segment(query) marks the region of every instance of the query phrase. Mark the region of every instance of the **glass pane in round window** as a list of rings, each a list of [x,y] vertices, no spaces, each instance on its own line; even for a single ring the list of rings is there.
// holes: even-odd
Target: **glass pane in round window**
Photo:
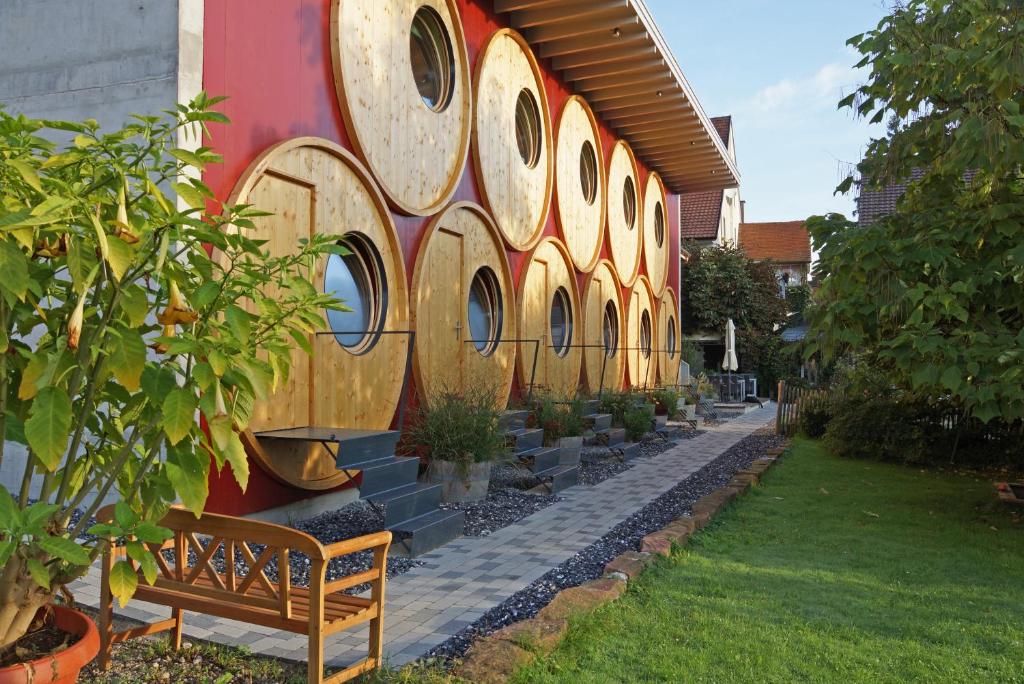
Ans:
[[[676,351],[676,335],[675,322],[674,318],[670,316],[667,322],[668,327],[667,338],[667,349],[669,358],[674,358]]]
[[[642,353],[645,358],[649,358],[651,354],[651,346],[652,334],[651,321],[649,312],[645,310],[642,313],[640,327],[639,345]]]
[[[516,139],[520,155],[524,164],[533,169],[539,162],[541,150],[541,142],[540,113],[535,97],[529,89],[523,88],[517,99],[515,118],[515,125]]]
[[[617,351],[619,331],[618,330],[618,316],[616,307],[613,301],[609,300],[606,304],[604,311],[603,324],[603,342],[605,351],[608,358],[614,357]]]
[[[585,201],[592,206],[596,198],[597,188],[597,166],[595,150],[591,142],[588,140],[583,143],[580,154],[580,174],[582,190]]]
[[[430,108],[439,112],[444,110],[450,102],[454,83],[454,55],[450,39],[442,19],[433,8],[423,6],[415,13],[410,32],[410,56],[414,81],[424,103]]]
[[[559,287],[556,291],[551,305],[550,321],[552,346],[558,356],[563,356],[568,353],[571,344],[572,330],[572,312],[569,295],[565,288]]]
[[[339,243],[350,252],[344,256],[332,254],[328,257],[324,279],[324,292],[332,295],[341,300],[349,311],[327,310],[327,318],[330,328],[339,344],[352,352],[363,352],[371,349],[383,328],[387,301],[387,289],[382,262],[378,253],[369,241],[359,235],[350,235]]]
[[[635,186],[632,178],[627,176],[624,182],[623,191],[623,204],[624,218],[628,229],[633,229],[635,225],[636,215],[636,203]]]
[[[467,310],[469,327],[472,342],[477,351],[485,356],[492,353],[500,340],[502,321],[502,302],[496,276],[489,267],[482,267],[476,272],[470,287]]]
[[[661,202],[660,201],[655,204],[654,229],[656,242],[658,247],[661,248],[664,244],[664,214]]]

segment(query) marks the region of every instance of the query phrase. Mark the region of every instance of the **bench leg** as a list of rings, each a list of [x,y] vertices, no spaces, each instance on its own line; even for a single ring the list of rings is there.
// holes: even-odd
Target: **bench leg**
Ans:
[[[170,637],[171,647],[176,651],[181,650],[182,640],[183,616],[183,609],[174,608],[171,616],[175,623],[171,631]]]

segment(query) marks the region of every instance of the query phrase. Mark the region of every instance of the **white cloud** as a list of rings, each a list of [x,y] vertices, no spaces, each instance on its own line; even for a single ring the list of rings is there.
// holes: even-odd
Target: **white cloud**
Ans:
[[[862,74],[844,63],[830,63],[823,66],[815,73],[799,77],[787,77],[758,91],[749,102],[750,109],[764,113],[773,112],[794,108],[806,109],[810,107],[819,108],[827,105],[833,107],[844,91],[849,93],[859,81]]]

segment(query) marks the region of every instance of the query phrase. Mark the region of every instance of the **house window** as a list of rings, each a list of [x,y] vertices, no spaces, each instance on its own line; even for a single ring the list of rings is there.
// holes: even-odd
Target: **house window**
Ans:
[[[676,353],[676,330],[674,317],[669,316],[667,323],[668,327],[666,343],[668,355],[670,359],[674,358]]]
[[[652,334],[652,328],[650,315],[648,311],[644,310],[641,316],[639,342],[640,351],[645,358],[649,358],[651,354]]]
[[[582,190],[584,198],[588,205],[592,205],[596,199],[597,187],[597,166],[595,150],[591,142],[588,140],[583,143],[580,154],[580,174]]]
[[[379,254],[371,242],[361,234],[350,234],[339,242],[349,253],[344,256],[332,254],[328,257],[324,279],[324,291],[340,299],[349,311],[327,310],[328,323],[338,343],[347,350],[357,354],[366,352],[374,346],[384,325],[388,292],[383,263]]]
[[[424,104],[431,109],[438,112],[445,110],[451,101],[455,80],[454,76],[455,62],[451,41],[443,21],[436,11],[431,7],[423,6],[414,15],[410,33],[410,56],[414,81]]]
[[[493,271],[486,266],[480,268],[474,275],[470,288],[467,313],[470,334],[475,348],[482,356],[488,356],[494,351],[500,340],[502,325],[502,301],[497,279]]]
[[[614,302],[609,299],[604,309],[603,323],[602,327],[604,350],[608,358],[613,358],[617,352],[619,334],[618,323],[618,313]]]
[[[654,230],[656,243],[659,249],[664,246],[664,214],[662,205],[660,201],[658,201],[655,206],[654,215]]]
[[[517,98],[515,121],[516,139],[520,155],[524,163],[530,168],[535,168],[540,160],[542,140],[540,111],[537,102],[532,92],[524,87]]]
[[[628,229],[632,229],[635,227],[636,215],[636,195],[635,186],[632,177],[626,176],[623,187],[623,203],[624,219]]]
[[[573,324],[572,317],[572,312],[569,295],[564,287],[559,287],[555,292],[551,307],[550,320],[552,346],[558,356],[565,356],[570,350]]]

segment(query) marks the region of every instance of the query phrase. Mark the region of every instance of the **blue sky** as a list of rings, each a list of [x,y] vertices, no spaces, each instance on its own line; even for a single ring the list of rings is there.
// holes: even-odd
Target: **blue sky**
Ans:
[[[834,210],[852,216],[853,204],[851,196],[832,196],[839,179],[838,161],[856,162],[874,129],[835,107],[838,100],[865,77],[851,68],[860,58],[844,43],[851,36],[875,26],[885,13],[882,0],[649,0],[645,1],[706,112],[711,116],[732,114],[747,221],[775,221],[800,219]]]

